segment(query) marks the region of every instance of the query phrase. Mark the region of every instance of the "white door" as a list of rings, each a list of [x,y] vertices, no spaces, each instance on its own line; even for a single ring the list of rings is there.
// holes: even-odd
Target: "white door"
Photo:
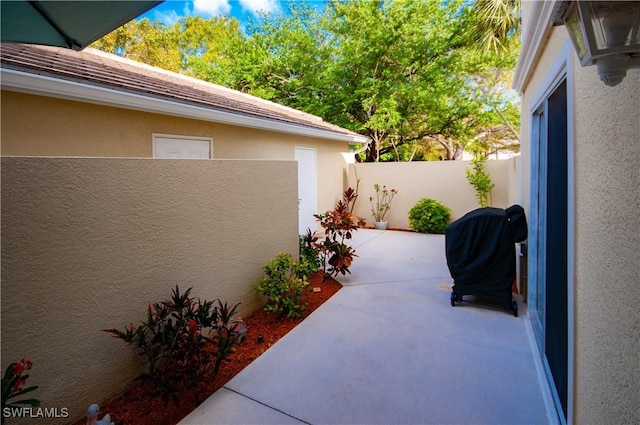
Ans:
[[[205,138],[196,138],[176,136],[153,135],[153,157],[163,159],[208,159],[212,158],[212,140]]]
[[[305,234],[307,228],[311,228],[312,232],[316,230],[316,221],[313,215],[317,213],[317,177],[316,150],[311,148],[301,148],[295,147],[295,158],[298,163],[298,191],[299,213],[299,234]]]

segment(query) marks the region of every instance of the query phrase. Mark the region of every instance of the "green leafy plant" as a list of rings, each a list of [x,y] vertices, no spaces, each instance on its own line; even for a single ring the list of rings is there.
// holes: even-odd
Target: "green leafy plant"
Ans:
[[[349,269],[353,261],[354,257],[357,257],[353,248],[344,242],[352,238],[352,232],[358,229],[353,220],[353,216],[350,212],[350,204],[354,202],[357,195],[352,188],[348,188],[343,194],[343,198],[337,204],[334,210],[327,211],[323,214],[318,214],[314,215],[324,229],[324,239],[319,243],[315,244],[320,251],[323,262],[323,280],[329,275],[334,275],[350,273]]]
[[[392,202],[397,192],[395,189],[389,189],[385,186],[380,187],[378,183],[374,184],[374,188],[376,192],[376,202],[374,206],[374,198],[372,195],[369,199],[371,204],[372,212],[374,218],[376,222],[382,222],[387,212],[390,210]]]
[[[482,155],[476,155],[472,161],[473,169],[466,169],[466,176],[468,181],[474,188],[476,192],[476,198],[481,208],[482,207],[487,207],[491,205],[491,192],[495,185],[491,180],[490,175],[485,170],[486,157]]]
[[[354,166],[354,168],[353,168],[356,180],[356,183],[355,190],[353,190],[353,196],[349,204],[350,204],[349,210],[349,214],[353,214],[357,200],[359,196],[359,187],[361,179],[358,176],[357,169],[358,168]]]
[[[321,265],[320,251],[317,245],[317,241],[320,239],[308,227],[305,234],[299,236],[299,244],[300,266],[308,280],[311,274],[319,270]]]
[[[12,363],[6,368],[5,373],[1,381],[2,398],[1,403],[1,422],[3,425],[6,419],[4,413],[6,408],[20,408],[22,404],[36,407],[40,405],[40,400],[32,398],[31,399],[11,400],[24,395],[37,389],[39,386],[33,386],[25,387],[29,375],[25,373],[32,369],[33,363],[23,357],[20,361]]]
[[[439,202],[429,198],[423,198],[414,205],[410,210],[408,215],[410,227],[415,231],[423,233],[444,233],[446,227],[449,223],[451,216],[451,210]]]
[[[308,288],[308,284],[306,272],[299,262],[293,259],[290,254],[281,252],[265,266],[263,267],[266,277],[262,278],[253,289],[269,298],[265,306],[266,311],[280,316],[293,317],[299,317],[304,309],[304,297]]]
[[[237,340],[237,335],[232,328],[233,317],[239,304],[231,306],[221,301],[196,300],[190,296],[192,288],[187,289],[183,294],[177,285],[172,291],[170,299],[158,303],[148,304],[146,318],[138,327],[132,323],[123,330],[115,329],[105,329],[104,331],[132,346],[136,354],[148,367],[148,373],[142,377],[153,380],[165,399],[171,397],[175,403],[179,404],[178,394],[181,389],[195,386],[205,374],[217,374],[224,359],[233,352],[233,347]]]

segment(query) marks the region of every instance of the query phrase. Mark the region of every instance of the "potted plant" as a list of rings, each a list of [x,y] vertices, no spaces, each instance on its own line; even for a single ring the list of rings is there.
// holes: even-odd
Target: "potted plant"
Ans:
[[[383,219],[390,209],[393,199],[398,192],[394,189],[389,189],[385,186],[381,186],[377,183],[373,185],[376,192],[375,206],[374,203],[374,196],[369,197],[372,208],[372,212],[374,219],[374,228],[384,230],[387,228],[388,222]]]

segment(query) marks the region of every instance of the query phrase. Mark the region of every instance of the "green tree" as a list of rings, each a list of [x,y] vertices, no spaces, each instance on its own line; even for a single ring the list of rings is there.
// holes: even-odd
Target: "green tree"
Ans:
[[[478,153],[471,162],[472,164],[472,169],[465,169],[467,179],[474,188],[476,192],[476,198],[481,208],[491,206],[491,192],[495,185],[492,181],[490,175],[485,170],[485,165],[487,158]]]
[[[287,14],[262,14],[250,23],[243,34],[236,21],[227,17],[207,20],[196,17],[188,17],[169,27],[143,20],[130,24],[95,44],[99,47],[138,60],[220,84],[320,116],[325,120],[368,136],[373,140],[360,159],[366,161],[395,161],[460,158],[464,150],[469,148],[486,153],[510,144],[517,146],[517,103],[495,87],[505,87],[517,54],[517,28],[510,24],[497,38],[501,41],[499,51],[479,44],[480,30],[493,28],[496,21],[488,19],[485,12],[493,2],[486,0],[373,0],[367,1],[339,0],[331,2],[322,10],[307,3],[289,2]],[[507,5],[514,1],[502,0]]]
[[[327,29],[327,17],[306,3],[292,2],[288,4],[288,14],[263,14],[251,20],[247,26],[245,44],[236,51],[234,69],[236,79],[233,88],[317,115],[327,117],[326,110],[328,105],[332,104],[333,93],[326,92],[327,67],[339,54],[333,42],[333,36]]]
[[[437,142],[444,148],[446,159],[454,159],[455,153],[445,141],[458,138],[465,129],[458,124],[474,100],[463,94],[465,88],[464,73],[470,63],[465,61],[461,49],[464,45],[464,18],[456,17],[462,13],[461,2],[414,1],[400,2],[361,2],[349,1],[333,5],[333,29],[341,48],[341,57],[333,63],[333,90],[339,94],[337,107],[344,111],[339,124],[369,136],[373,140],[366,153],[365,161],[376,161],[388,159],[400,160],[400,147],[409,144],[415,146],[418,141]]]
[[[486,82],[487,76],[500,70],[515,54],[502,54],[498,62],[497,55],[477,49],[473,32],[477,25],[474,9],[465,1],[353,1],[331,2],[323,14],[303,5],[292,5],[291,15],[265,15],[251,26],[245,56],[240,52],[238,71],[241,75],[234,88],[321,116],[328,121],[368,136],[373,140],[362,160],[369,161],[427,159],[458,159],[467,145],[480,139],[489,132],[498,137],[497,126],[504,126],[500,114],[490,105],[509,106],[499,93],[483,90],[479,81]]]
[[[519,103],[515,100],[505,98],[506,88],[511,85],[512,71],[515,67],[520,45],[521,13],[521,0],[476,0],[473,4],[473,8],[476,19],[471,29],[472,38],[476,41],[475,45],[477,50],[484,53],[490,60],[491,64],[483,75],[476,76],[476,81],[482,89],[486,107],[490,108],[483,122],[478,123],[478,131],[469,150],[476,154],[489,155],[501,150],[510,150],[519,151],[520,137],[518,129],[520,122]]]
[[[224,85],[230,85],[234,80],[232,71],[235,64],[235,50],[241,47],[244,42],[244,37],[240,29],[239,22],[234,18],[225,17],[205,19],[198,16],[189,16],[180,19],[170,30],[176,34],[177,46],[180,55],[183,72],[194,77]]]
[[[227,17],[206,19],[198,16],[185,16],[174,24],[169,26],[159,22],[152,22],[145,18],[137,21],[132,21],[112,32],[94,43],[93,47],[137,61],[168,70],[193,76],[200,79],[217,82],[224,85],[229,85],[234,81],[232,72],[235,63],[234,50],[243,44],[244,40],[238,21]]]
[[[480,48],[488,52],[501,53],[509,51],[511,45],[519,40],[519,36],[521,24],[521,0],[476,0],[472,6],[477,17],[472,30],[473,35]]]
[[[168,70],[178,72],[183,69],[177,43],[176,33],[164,24],[145,18],[137,21],[131,21],[93,43],[92,47],[137,61]]]
[[[463,2],[412,1],[402,2],[376,1],[332,2],[323,14],[303,5],[292,5],[291,15],[265,16],[251,26],[245,57],[240,53],[239,79],[234,87],[320,116],[328,121],[367,135],[373,140],[366,154],[365,161],[415,159],[415,152],[435,151],[425,145],[439,144],[438,157],[453,159],[461,156],[463,145],[457,141],[469,132],[462,120],[473,111],[479,111],[482,106],[482,98],[468,94],[468,74],[478,67],[462,48],[468,43],[465,27],[469,14]]]

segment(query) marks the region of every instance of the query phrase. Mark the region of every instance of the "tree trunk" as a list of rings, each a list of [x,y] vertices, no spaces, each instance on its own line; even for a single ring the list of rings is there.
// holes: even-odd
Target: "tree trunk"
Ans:
[[[372,141],[370,143],[366,151],[366,157],[365,162],[379,162],[380,150],[381,144],[384,138],[384,134],[382,132],[374,130],[368,130],[368,137],[370,137]]]
[[[430,139],[437,141],[445,148],[446,156],[445,160],[459,160],[462,156],[464,150],[461,144],[451,139],[440,136],[437,136]]]

